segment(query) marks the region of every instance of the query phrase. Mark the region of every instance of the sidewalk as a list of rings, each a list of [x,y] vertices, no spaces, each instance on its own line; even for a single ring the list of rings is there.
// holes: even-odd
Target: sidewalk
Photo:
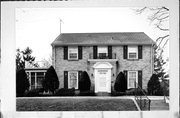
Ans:
[[[151,104],[150,109],[151,111],[155,111],[156,109],[156,111],[161,110],[169,110],[169,104],[164,101],[164,96],[149,96],[147,97],[151,100]]]

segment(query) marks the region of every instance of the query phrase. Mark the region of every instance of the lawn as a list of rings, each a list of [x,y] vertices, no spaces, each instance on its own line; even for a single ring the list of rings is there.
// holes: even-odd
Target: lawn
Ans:
[[[58,98],[28,98],[30,99],[24,98],[17,98],[16,103],[16,107],[17,111],[137,111],[136,105],[134,104],[133,100],[129,99],[123,99],[111,98],[106,99],[102,97],[103,98],[69,98],[71,97],[65,98],[61,98],[62,97]]]

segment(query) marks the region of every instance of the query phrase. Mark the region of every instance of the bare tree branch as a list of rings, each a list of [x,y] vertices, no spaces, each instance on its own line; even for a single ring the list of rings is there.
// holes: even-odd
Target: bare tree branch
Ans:
[[[160,40],[159,44],[158,45],[159,48],[161,44],[164,39],[169,37],[169,35],[165,35],[165,36],[160,37],[156,40],[156,43],[158,43],[158,41]],[[160,39],[161,39],[161,40]]]

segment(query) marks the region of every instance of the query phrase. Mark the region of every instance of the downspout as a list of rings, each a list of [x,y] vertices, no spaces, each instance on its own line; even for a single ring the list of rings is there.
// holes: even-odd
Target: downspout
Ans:
[[[55,47],[56,46],[52,45],[52,64],[55,69],[56,69],[55,62],[56,62],[55,59],[56,61],[55,57],[56,51],[55,53],[56,49],[55,51]]]
[[[153,43],[151,46],[151,76],[153,74],[154,70],[154,47],[153,49],[154,45]]]

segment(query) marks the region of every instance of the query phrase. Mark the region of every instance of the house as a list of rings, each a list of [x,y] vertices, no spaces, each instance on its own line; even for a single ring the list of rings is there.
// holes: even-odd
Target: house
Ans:
[[[73,88],[78,89],[78,81],[82,74],[82,71],[87,71],[91,81],[91,90],[98,92],[104,92],[111,93],[111,91],[114,91],[114,84],[117,76],[121,71],[124,72],[125,76],[127,80],[127,89],[135,88],[135,80],[143,89],[147,89],[147,84],[153,72],[154,49],[153,46],[155,42],[143,32],[118,32],[114,33],[63,33],[58,36],[52,43],[52,62],[58,76],[60,83],[59,88]]]

